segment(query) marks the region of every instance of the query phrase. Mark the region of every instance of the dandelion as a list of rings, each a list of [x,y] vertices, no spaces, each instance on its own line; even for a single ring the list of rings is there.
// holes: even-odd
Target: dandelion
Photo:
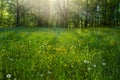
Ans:
[[[103,62],[102,65],[105,66],[106,64],[107,63]]]
[[[95,68],[96,66],[94,63],[93,67]]]
[[[7,78],[11,78],[12,75],[11,74],[7,74],[6,77]]]

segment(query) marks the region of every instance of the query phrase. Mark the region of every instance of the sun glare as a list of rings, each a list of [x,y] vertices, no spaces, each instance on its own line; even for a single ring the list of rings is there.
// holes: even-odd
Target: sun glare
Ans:
[[[66,12],[70,10],[68,9],[73,9],[74,11],[74,8],[72,8],[76,5],[73,3],[72,4],[72,0],[21,0],[20,3],[20,4],[26,8],[27,9],[29,9],[29,11],[33,12],[35,15],[45,17],[49,17],[47,18],[54,17],[55,19],[55,16],[60,16],[64,13],[68,13]]]

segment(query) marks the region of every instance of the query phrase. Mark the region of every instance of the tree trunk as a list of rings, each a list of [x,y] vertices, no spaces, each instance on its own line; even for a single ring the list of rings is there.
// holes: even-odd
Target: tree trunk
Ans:
[[[85,18],[84,27],[88,27],[88,0],[87,0],[87,4],[86,5],[87,9],[86,10],[86,14]]]
[[[17,4],[16,13],[16,27],[19,27],[20,25],[20,11],[19,0],[17,0]]]
[[[4,0],[1,0],[1,6],[0,4],[1,9],[0,16],[0,26],[3,26],[3,6],[4,8],[3,3]]]
[[[119,6],[120,4],[118,0],[117,7],[117,22],[116,26],[119,26]]]

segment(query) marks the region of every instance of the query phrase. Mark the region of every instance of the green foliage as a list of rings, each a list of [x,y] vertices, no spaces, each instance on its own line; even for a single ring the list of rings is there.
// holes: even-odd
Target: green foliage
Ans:
[[[120,0],[35,0],[0,0],[0,27],[16,27],[20,26],[31,27],[35,26],[39,27],[43,26],[50,27],[73,27],[73,26],[77,28],[80,27],[89,27],[96,26],[94,27],[107,26],[111,27],[114,26],[120,26]]]
[[[56,28],[52,29],[48,28],[17,28],[4,28],[0,29],[0,80],[119,80],[120,78],[119,73],[120,75],[119,69],[120,71],[120,63],[119,65],[120,59],[120,29],[118,28],[110,28],[112,29],[104,28],[98,28],[92,29],[94,28],[86,29],[64,29]]]

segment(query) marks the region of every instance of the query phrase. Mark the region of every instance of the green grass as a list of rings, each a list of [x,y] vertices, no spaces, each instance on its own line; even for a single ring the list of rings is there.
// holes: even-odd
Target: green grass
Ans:
[[[0,80],[120,80],[120,32],[120,28],[99,28],[79,29],[75,29],[53,28],[55,29],[49,28],[1,28],[0,31]]]

